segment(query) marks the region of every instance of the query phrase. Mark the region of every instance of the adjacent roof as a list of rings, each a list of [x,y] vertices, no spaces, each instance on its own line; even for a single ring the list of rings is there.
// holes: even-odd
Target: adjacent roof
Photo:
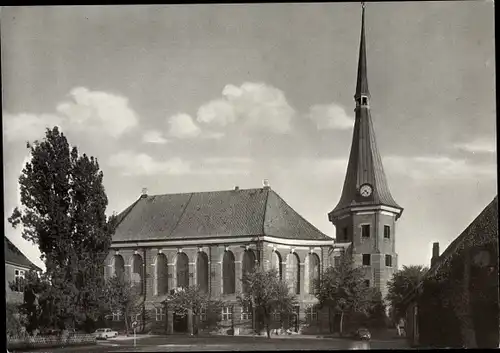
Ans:
[[[379,152],[377,147],[373,125],[369,106],[364,105],[356,107],[355,113],[355,122],[350,155],[345,180],[341,197],[339,202],[330,215],[330,219],[332,219],[332,213],[355,206],[382,205],[393,207],[402,210],[402,208],[394,200],[390,192]],[[356,98],[362,95],[369,95],[366,62],[365,36],[364,31],[364,7],[363,5],[362,24],[356,93]],[[373,189],[372,195],[368,198],[362,198],[359,194],[359,187],[366,183],[370,184]]]
[[[11,264],[33,269],[37,271],[41,271],[41,269],[32,263],[6,236],[4,236],[4,246],[5,262]]]
[[[112,239],[113,242],[179,239],[193,239],[219,237],[260,236],[265,235],[288,239],[317,240],[332,240],[308,222],[294,210],[275,192],[266,186],[260,189],[235,190],[144,196],[140,198],[118,216],[119,223]]]
[[[423,279],[431,277],[438,273],[438,272],[447,270],[449,264],[451,259],[454,255],[459,254],[463,251],[465,247],[481,246],[494,240],[498,241],[498,196],[496,196],[471,223],[446,249],[439,257],[435,263],[427,272]],[[417,292],[422,287],[423,280],[418,287],[407,295],[404,300],[407,301],[412,300],[415,296]]]

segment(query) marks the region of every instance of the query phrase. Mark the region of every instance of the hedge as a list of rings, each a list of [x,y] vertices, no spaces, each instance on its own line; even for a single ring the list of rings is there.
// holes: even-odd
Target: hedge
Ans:
[[[20,350],[44,348],[55,347],[72,346],[91,345],[96,344],[96,337],[91,334],[74,334],[66,337],[62,336],[43,336],[9,337],[7,339],[7,345],[9,350]]]

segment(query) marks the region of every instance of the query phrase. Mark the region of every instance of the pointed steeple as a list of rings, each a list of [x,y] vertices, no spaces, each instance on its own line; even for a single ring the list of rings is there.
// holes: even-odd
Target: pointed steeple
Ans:
[[[363,4],[361,38],[359,56],[357,84],[355,99],[356,100],[355,119],[351,149],[343,189],[339,203],[329,215],[329,219],[333,222],[337,218],[354,207],[367,206],[386,206],[395,210],[399,217],[403,209],[395,202],[390,192],[381,159],[376,142],[369,104],[369,95],[367,79],[364,22],[365,9]]]
[[[368,86],[367,73],[366,54],[365,31],[365,5],[362,1],[362,20],[360,40],[359,54],[358,63],[357,82],[355,94],[354,98],[358,102],[360,101],[362,96],[369,98],[370,96]]]

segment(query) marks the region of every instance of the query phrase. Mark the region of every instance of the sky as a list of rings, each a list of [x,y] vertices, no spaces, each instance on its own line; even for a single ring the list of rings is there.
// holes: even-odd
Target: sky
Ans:
[[[80,151],[96,157],[104,174],[104,184],[109,200],[107,213],[120,212],[137,199],[145,187],[150,195],[159,194],[262,187],[264,178],[288,204],[329,237],[336,233],[327,216],[339,200],[347,165],[354,120],[354,97],[362,7],[356,3],[322,3],[318,4],[230,4],[139,6],[5,7],[1,8],[3,136],[5,235],[37,265],[42,266],[37,248],[23,239],[19,229],[13,229],[7,221],[19,199],[18,177],[29,156],[25,142],[43,138],[45,127],[60,126],[72,146],[76,144]],[[371,96],[371,111],[377,141],[392,195],[405,211],[398,221],[395,236],[400,265],[430,264],[432,242],[439,241],[442,251],[456,238],[497,194],[495,102],[494,14],[492,1],[449,2],[367,3],[366,8],[366,34],[368,79]]]

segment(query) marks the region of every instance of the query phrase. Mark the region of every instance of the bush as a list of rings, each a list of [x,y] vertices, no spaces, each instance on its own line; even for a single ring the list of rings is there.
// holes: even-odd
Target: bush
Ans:
[[[96,338],[94,335],[84,334],[77,334],[66,337],[62,336],[40,336],[8,337],[8,341],[7,344],[9,349],[13,350],[32,349],[53,347],[68,346],[87,345],[96,344]]]

